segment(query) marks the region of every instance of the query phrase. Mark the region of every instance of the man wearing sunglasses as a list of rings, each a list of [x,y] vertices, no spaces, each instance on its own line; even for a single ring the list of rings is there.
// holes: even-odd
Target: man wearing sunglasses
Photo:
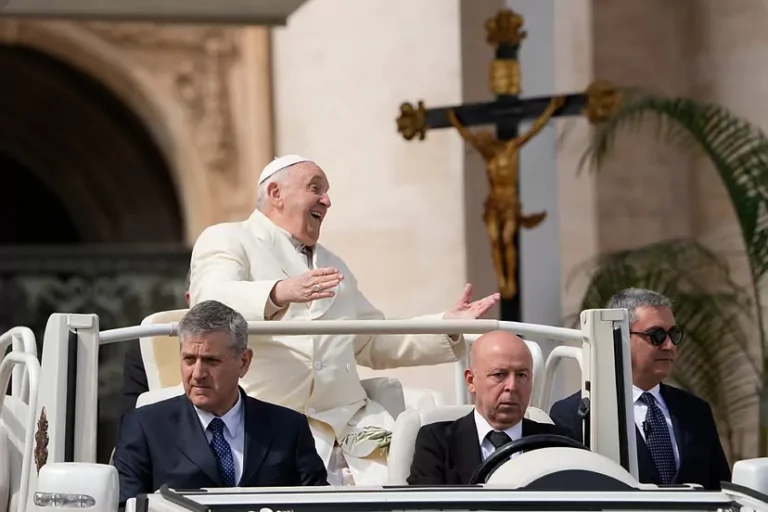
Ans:
[[[719,490],[721,481],[731,481],[731,471],[723,451],[712,412],[707,402],[687,392],[661,382],[670,376],[678,347],[684,338],[683,330],[675,324],[671,301],[661,294],[650,290],[631,288],[621,291],[612,297],[606,307],[610,309],[627,309],[629,313],[630,343],[639,475],[640,482],[654,484],[701,484],[705,489]],[[582,417],[579,413],[581,395],[580,391],[552,405],[550,416],[555,423],[570,430],[575,440],[589,439],[589,431],[582,438]]]

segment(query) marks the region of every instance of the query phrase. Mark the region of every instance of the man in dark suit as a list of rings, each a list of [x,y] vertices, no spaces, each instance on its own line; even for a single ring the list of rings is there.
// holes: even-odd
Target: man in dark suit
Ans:
[[[472,475],[484,459],[500,446],[522,437],[540,434],[556,434],[567,436],[568,432],[553,425],[534,422],[523,417],[529,404],[532,388],[532,356],[524,341],[510,332],[494,331],[479,337],[472,346],[469,368],[465,372],[465,378],[469,391],[475,395],[475,409],[469,414],[455,421],[439,422],[423,426],[418,432],[410,474],[407,481],[410,485],[459,485],[468,483]]]
[[[122,415],[135,408],[138,398],[141,394],[149,390],[146,372],[141,352],[139,340],[133,340],[130,344],[125,354],[123,374],[123,386]],[[185,282],[185,300],[187,305],[189,305],[189,292],[190,274],[188,270]]]
[[[676,324],[670,299],[652,290],[630,288],[620,292],[610,299],[607,308],[620,308],[629,310],[630,340],[639,477],[640,482],[654,484],[701,484],[705,489],[719,490],[721,481],[731,481],[731,472],[720,441],[711,408],[707,402],[685,391],[662,383],[671,373],[677,347],[683,341],[683,332]],[[583,441],[582,420],[578,413],[581,391],[553,404],[549,415],[555,423],[568,429],[575,440]]]
[[[328,485],[326,469],[315,448],[307,417],[292,410],[248,397],[238,386],[238,380],[248,371],[253,352],[247,348],[247,323],[241,314],[216,301],[204,301],[191,308],[179,323],[181,371],[185,395],[135,409],[124,416],[113,462],[119,472],[120,504],[139,494],[155,492],[163,483],[177,489],[195,489],[205,487],[232,487]]]

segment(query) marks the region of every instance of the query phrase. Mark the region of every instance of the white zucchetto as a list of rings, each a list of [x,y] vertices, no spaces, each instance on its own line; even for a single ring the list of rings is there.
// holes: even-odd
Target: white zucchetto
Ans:
[[[297,163],[306,162],[310,162],[313,160],[297,155],[287,155],[278,157],[265,166],[260,175],[258,184],[260,184],[279,171]]]

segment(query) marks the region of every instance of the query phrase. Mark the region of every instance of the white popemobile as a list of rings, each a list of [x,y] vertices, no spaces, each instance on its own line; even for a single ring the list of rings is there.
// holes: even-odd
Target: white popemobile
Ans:
[[[179,492],[163,487],[158,492],[127,501],[126,512],[193,511],[275,511],[510,510],[732,510],[768,512],[768,459],[741,460],[735,464],[732,483],[723,483],[723,491],[706,491],[694,485],[660,487],[638,483],[631,387],[627,311],[606,309],[581,312],[581,330],[490,320],[462,321],[370,321],[250,322],[248,332],[268,334],[433,333],[463,332],[470,336],[501,329],[525,336],[534,356],[534,392],[527,417],[551,423],[546,414],[552,382],[559,360],[575,358],[582,367],[582,395],[590,427],[589,449],[563,437],[550,435],[524,437],[503,447],[482,463],[469,486],[409,487],[405,484],[419,426],[436,421],[456,419],[471,410],[464,397],[458,404],[425,408],[400,408],[392,436],[388,464],[388,480],[377,487],[250,488],[209,489]],[[12,377],[11,394],[0,397],[0,512],[31,512],[36,510],[81,508],[101,512],[112,512],[118,509],[118,475],[114,466],[96,463],[97,369],[99,345],[150,336],[176,336],[176,323],[145,325],[99,332],[97,315],[55,314],[50,317],[45,334],[42,366],[38,361],[34,336],[29,329],[20,326],[0,336],[0,354],[12,343],[12,349],[0,362],[0,385],[6,390]],[[402,387],[368,385],[365,390],[383,402],[405,404]],[[180,392],[166,389],[140,397],[140,405]],[[558,344],[544,364],[537,341],[550,341]],[[379,396],[399,389],[400,397]],[[510,453],[525,452],[510,460]]]

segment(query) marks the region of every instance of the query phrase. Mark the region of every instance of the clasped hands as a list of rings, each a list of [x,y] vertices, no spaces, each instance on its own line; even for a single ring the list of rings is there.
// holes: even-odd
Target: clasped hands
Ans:
[[[290,303],[305,303],[315,300],[334,297],[336,292],[332,290],[343,281],[344,277],[337,268],[325,267],[309,271],[299,276],[278,281],[272,290],[270,297],[276,306],[282,307]],[[500,293],[495,293],[475,301],[471,301],[472,293],[472,284],[467,284],[458,302],[444,313],[443,319],[463,320],[480,318],[484,314],[500,300]]]

